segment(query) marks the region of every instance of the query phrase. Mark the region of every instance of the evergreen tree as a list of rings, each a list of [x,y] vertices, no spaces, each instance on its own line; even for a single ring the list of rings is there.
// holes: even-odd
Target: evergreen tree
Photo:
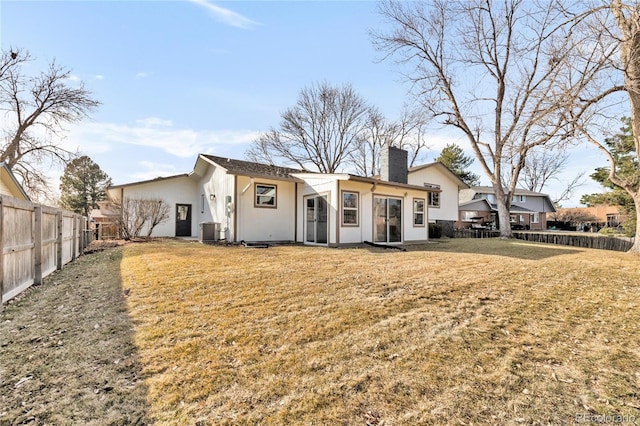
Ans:
[[[440,156],[435,159],[446,166],[463,181],[470,186],[479,186],[480,176],[469,171],[466,169],[474,162],[473,157],[465,156],[462,148],[455,144],[448,144],[441,152]]]
[[[81,156],[68,163],[61,178],[61,182],[60,186],[61,196],[60,201],[61,207],[68,209],[76,213],[88,216],[91,210],[98,207],[98,201],[106,200],[106,189],[111,183],[111,178],[94,162],[87,156]]]
[[[626,190],[612,183],[609,178],[610,171],[609,167],[598,167],[590,177],[610,191],[602,193],[586,194],[582,196],[580,202],[588,206],[603,205],[614,205],[619,207],[620,213],[628,218],[623,224],[625,231],[630,235],[635,234],[636,222],[636,216],[634,200]],[[611,138],[605,139],[605,143],[615,161],[617,175],[629,182],[635,182],[636,185],[640,184],[640,171],[634,141],[630,118],[622,117],[623,126],[618,133]]]

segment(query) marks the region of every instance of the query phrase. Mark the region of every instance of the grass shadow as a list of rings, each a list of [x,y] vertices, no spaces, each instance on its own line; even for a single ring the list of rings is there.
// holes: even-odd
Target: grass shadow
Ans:
[[[540,260],[560,256],[583,252],[587,249],[572,247],[530,242],[516,239],[502,239],[498,238],[472,239],[458,238],[456,239],[445,239],[433,240],[430,244],[416,245],[409,245],[405,246],[408,251],[429,251],[451,253],[461,253],[476,254],[480,256],[490,255],[491,256],[501,256],[527,260]]]
[[[0,315],[0,425],[31,423],[42,424],[134,425],[148,423],[147,390],[143,381],[141,364],[134,341],[134,327],[128,313],[120,277],[121,247],[81,257],[46,279],[43,285],[34,287],[12,301]]]

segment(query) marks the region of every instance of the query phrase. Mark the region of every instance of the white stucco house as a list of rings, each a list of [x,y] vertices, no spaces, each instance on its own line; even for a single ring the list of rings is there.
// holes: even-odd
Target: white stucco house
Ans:
[[[455,200],[456,205],[453,220],[457,218],[458,183],[428,182],[427,179],[448,174],[437,166],[408,171],[406,151],[391,148],[382,155],[383,170],[380,178],[363,177],[345,173],[326,174],[202,154],[198,157],[191,173],[108,187],[109,198],[117,203],[124,199],[162,198],[171,206],[171,218],[154,229],[152,236],[201,236],[204,228],[214,227],[216,237],[233,242],[293,242],[331,246],[358,244],[366,241],[385,244],[420,243],[428,240],[428,224],[434,210],[428,207],[429,200],[447,200],[447,204],[440,204],[437,217],[449,209],[449,199]]]
[[[439,162],[434,162],[409,168],[408,173],[408,183],[420,186],[429,185],[441,191],[429,193],[427,204],[429,211],[429,221],[438,224],[442,227],[442,233],[446,236],[453,237],[455,226],[458,220],[459,210],[459,192],[470,187],[448,168],[443,164]]]

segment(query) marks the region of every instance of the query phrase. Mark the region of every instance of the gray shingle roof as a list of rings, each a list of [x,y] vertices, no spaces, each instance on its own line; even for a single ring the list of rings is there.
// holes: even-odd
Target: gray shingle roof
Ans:
[[[283,179],[296,179],[290,174],[295,173],[309,173],[308,171],[301,169],[297,169],[286,167],[256,163],[247,161],[215,156],[212,155],[200,154],[204,157],[217,164],[227,170],[229,173],[250,176],[254,176],[271,177]]]
[[[473,186],[469,188],[476,193],[481,193],[494,194],[495,192],[494,188],[490,186]],[[519,188],[515,188],[513,195],[546,196],[547,194],[531,191],[524,189]]]
[[[510,213],[535,213],[535,211],[526,208],[518,205],[516,204],[511,204],[510,210]],[[497,204],[491,204],[492,209],[496,211],[497,213],[498,209],[498,208]]]

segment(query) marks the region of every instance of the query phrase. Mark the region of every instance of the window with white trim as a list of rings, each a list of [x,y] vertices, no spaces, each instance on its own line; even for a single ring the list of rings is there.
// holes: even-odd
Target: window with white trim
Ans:
[[[277,208],[277,186],[269,184],[255,184],[255,207]]]
[[[413,198],[413,223],[414,227],[425,227],[425,199],[417,198]]]
[[[538,212],[531,214],[531,223],[540,223],[540,216]]]
[[[355,192],[348,192],[344,191],[342,194],[342,226],[358,226],[359,208],[359,194]]]

